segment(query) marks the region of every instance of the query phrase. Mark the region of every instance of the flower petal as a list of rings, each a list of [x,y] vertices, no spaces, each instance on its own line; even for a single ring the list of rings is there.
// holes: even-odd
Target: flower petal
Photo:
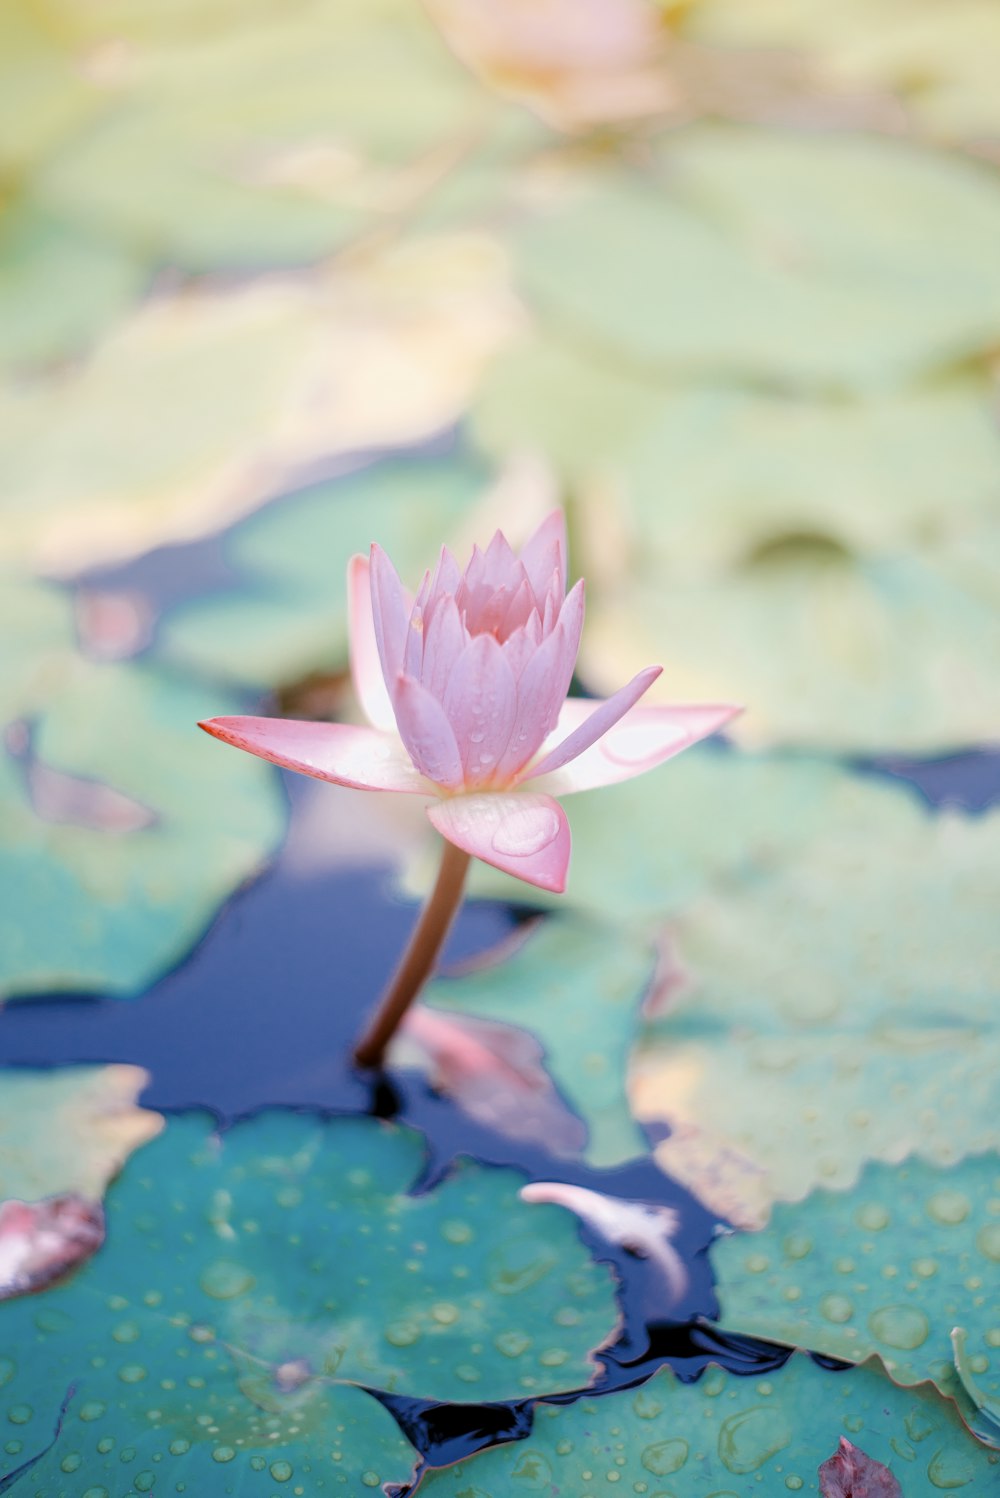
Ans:
[[[520,558],[532,587],[540,613],[544,611],[545,598],[554,577],[557,583],[558,599],[562,598],[565,592],[567,547],[565,517],[560,509],[549,514],[521,549]]]
[[[385,682],[390,700],[395,702],[395,685],[401,669],[412,604],[412,600],[403,586],[389,557],[377,544],[372,544],[370,558],[370,579],[373,609],[373,624]]]
[[[742,710],[738,705],[633,706],[599,739],[572,761],[539,775],[538,768],[532,770],[524,783],[532,788],[561,796],[623,781],[644,773],[719,730]],[[560,729],[570,725],[578,710],[590,705],[584,700],[573,700],[565,705],[573,711],[560,717]],[[594,715],[592,711],[581,726],[587,728]]]
[[[316,778],[359,789],[427,794],[432,788],[409,759],[398,739],[371,728],[333,723],[233,715],[204,721],[198,725],[213,737],[281,766]]]
[[[356,695],[369,721],[377,728],[387,732],[395,732],[395,718],[382,669],[374,626],[369,559],[357,554],[351,558],[348,567],[348,598],[351,671]]]
[[[420,682],[401,674],[397,679],[394,702],[399,733],[414,763],[422,773],[437,785],[454,790],[463,785],[463,766],[455,736],[443,706]]]
[[[443,701],[446,690],[457,660],[468,643],[469,637],[460,617],[454,597],[447,596],[434,602],[433,609],[425,626],[425,638],[421,682],[439,701]]]
[[[428,808],[428,817],[441,835],[466,852],[533,885],[558,893],[564,892],[570,852],[570,832],[566,816],[559,803],[546,794],[522,791],[498,793],[483,792],[456,796],[438,802]]]
[[[485,783],[491,779],[508,746],[517,711],[517,689],[513,674],[500,645],[492,635],[475,635],[455,662],[443,699],[444,709],[453,728],[464,770],[464,783],[468,786]]]
[[[610,730],[639,699],[662,671],[662,666],[651,666],[643,670],[608,699],[595,701],[589,714],[560,742],[555,745],[532,770],[532,778],[555,770],[576,758]]]
[[[517,709],[507,748],[497,767],[497,779],[501,782],[511,777],[531,760],[555,725],[571,681],[582,628],[584,599],[583,582],[579,581],[566,599],[558,623],[527,661],[517,681]]]

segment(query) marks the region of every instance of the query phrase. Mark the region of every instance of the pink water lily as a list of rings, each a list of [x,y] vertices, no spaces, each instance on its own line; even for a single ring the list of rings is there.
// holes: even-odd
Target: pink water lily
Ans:
[[[610,784],[644,773],[723,726],[739,709],[731,705],[635,706],[662,668],[649,666],[607,700],[567,698],[583,626],[585,588],[581,580],[566,594],[566,541],[563,515],[556,511],[545,520],[517,556],[499,530],[485,551],[475,548],[464,573],[445,547],[434,571],[426,573],[415,597],[405,589],[386,553],[373,544],[370,558],[353,557],[348,575],[352,675],[370,726],[250,717],[221,717],[200,724],[211,735],[287,768],[352,788],[420,794],[431,798],[427,816],[444,838],[463,851],[545,890],[564,891],[570,852],[570,828],[557,796]]]

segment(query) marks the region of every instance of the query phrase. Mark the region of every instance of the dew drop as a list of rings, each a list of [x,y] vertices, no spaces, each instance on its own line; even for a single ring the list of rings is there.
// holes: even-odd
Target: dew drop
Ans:
[[[460,1245],[470,1242],[474,1236],[474,1231],[467,1223],[458,1219],[449,1219],[442,1224],[441,1233],[447,1242],[456,1245]]]
[[[212,1454],[212,1458],[216,1463],[224,1464],[233,1460],[236,1454],[235,1449],[227,1445],[221,1445],[213,1449]]]
[[[881,1231],[887,1226],[890,1220],[890,1215],[887,1209],[880,1203],[867,1203],[859,1207],[855,1215],[855,1219],[859,1226],[868,1231]]]
[[[21,1425],[29,1423],[33,1417],[34,1412],[32,1407],[26,1404],[20,1404],[10,1408],[7,1417],[9,1422],[17,1425]]]
[[[821,1299],[819,1309],[825,1319],[835,1324],[844,1324],[852,1319],[854,1312],[854,1307],[852,1303],[847,1297],[835,1294],[830,1294]]]
[[[927,1211],[933,1219],[944,1225],[958,1225],[966,1219],[971,1209],[971,1205],[964,1193],[954,1190],[941,1190],[933,1195],[927,1203]]]
[[[457,1306],[451,1303],[439,1302],[432,1307],[431,1315],[436,1323],[443,1325],[452,1325],[458,1321],[460,1313]]]
[[[514,1331],[510,1331],[500,1334],[495,1338],[494,1345],[501,1354],[509,1358],[515,1358],[520,1356],[531,1346],[531,1339],[522,1333]]]
[[[155,1474],[150,1471],[146,1470],[138,1473],[133,1480],[133,1486],[136,1491],[142,1493],[152,1492],[156,1481]]]
[[[644,1448],[640,1455],[640,1461],[646,1470],[657,1476],[665,1476],[676,1472],[684,1466],[687,1460],[689,1451],[688,1443],[680,1437],[653,1443]]]
[[[743,1475],[757,1470],[776,1453],[790,1444],[793,1435],[777,1410],[772,1407],[753,1407],[728,1417],[720,1427],[718,1439],[718,1454],[724,1465],[734,1474]]]
[[[253,1287],[255,1283],[253,1275],[243,1266],[233,1261],[221,1259],[213,1262],[206,1266],[199,1278],[199,1283],[203,1291],[213,1298],[223,1300],[235,1298]]]
[[[78,1453],[68,1453],[62,1460],[60,1464],[61,1470],[66,1473],[70,1474],[78,1469],[82,1462],[82,1456]]]
[[[989,1259],[996,1262],[1000,1262],[1000,1223],[993,1223],[982,1226],[976,1240],[979,1250]]]
[[[531,809],[514,809],[509,811],[495,831],[491,840],[493,849],[498,853],[513,857],[525,857],[536,854],[556,840],[560,830],[560,822],[556,813],[547,807],[534,805]]]
[[[188,1452],[191,1444],[189,1440],[180,1436],[170,1443],[169,1450],[172,1455],[182,1455]]]
[[[371,1470],[366,1470],[361,1477],[362,1484],[369,1488],[374,1488],[380,1486],[380,1479],[379,1474]]]
[[[953,1448],[939,1450],[932,1458],[928,1466],[927,1475],[933,1485],[941,1489],[950,1490],[964,1487],[974,1480],[975,1473],[972,1464],[964,1452]]]
[[[876,1309],[868,1318],[868,1324],[873,1335],[888,1346],[902,1350],[912,1350],[922,1345],[929,1335],[930,1327],[928,1319],[922,1310],[917,1307],[905,1305],[894,1305]]]
[[[413,1345],[420,1340],[421,1334],[419,1325],[412,1321],[402,1320],[388,1324],[383,1334],[387,1342],[396,1347],[407,1347]]]
[[[127,1364],[118,1370],[118,1377],[120,1381],[129,1384],[139,1383],[147,1377],[147,1371],[144,1366],[137,1364]]]
[[[82,1498],[109,1498],[107,1490],[101,1486],[92,1486],[86,1490],[86,1492],[82,1494]]]

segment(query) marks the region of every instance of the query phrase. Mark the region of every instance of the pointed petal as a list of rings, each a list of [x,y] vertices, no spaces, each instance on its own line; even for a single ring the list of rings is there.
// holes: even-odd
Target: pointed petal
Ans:
[[[628,711],[599,739],[572,761],[541,776],[535,767],[524,781],[526,786],[560,796],[620,782],[644,773],[719,730],[742,711],[741,707],[730,705],[693,705],[689,706],[637,706]]]
[[[378,729],[395,733],[395,718],[382,670],[374,624],[370,578],[369,559],[356,554],[348,564],[348,599],[351,671],[356,695],[369,721]]]
[[[549,514],[521,549],[520,558],[533,589],[540,612],[544,610],[544,600],[552,579],[556,576],[558,597],[562,598],[565,592],[567,548],[565,518],[560,509]]]
[[[517,709],[507,748],[497,767],[497,779],[502,781],[514,775],[531,760],[556,724],[571,681],[582,628],[584,593],[581,580],[566,599],[558,624],[527,661],[517,682]]]
[[[484,581],[493,589],[512,584],[512,580],[520,575],[517,558],[502,531],[497,530],[491,540],[484,556]]]
[[[397,680],[394,701],[399,733],[413,762],[421,772],[437,785],[454,790],[463,784],[463,766],[454,733],[442,705],[420,682],[401,674]]]
[[[492,793],[484,792],[451,797],[428,807],[428,817],[441,835],[468,853],[535,886],[558,893],[564,892],[570,852],[570,831],[563,808],[548,795],[529,792]]]
[[[431,588],[431,574],[426,571],[408,617],[402,664],[403,673],[418,680],[421,676],[424,648],[425,612]]]
[[[508,746],[517,708],[517,689],[512,671],[497,640],[491,635],[477,635],[467,645],[456,662],[448,682],[444,698],[444,708],[458,744],[464,771],[464,783],[468,786],[484,783],[492,777]]]
[[[541,642],[541,621],[537,610],[533,609],[526,622],[522,627],[516,630],[503,642],[502,649],[515,678],[515,682],[519,680],[528,662],[537,650]]]
[[[456,662],[469,641],[469,636],[461,621],[454,597],[445,597],[437,601],[425,627],[425,638],[421,682],[439,701],[443,701]]]
[[[396,681],[401,669],[412,601],[402,584],[389,557],[377,544],[372,544],[370,556],[370,579],[373,608],[373,624],[385,682],[390,699],[394,701]]]
[[[592,710],[583,721],[570,732],[567,737],[550,750],[533,769],[532,776],[540,776],[558,769],[581,754],[612,728],[639,699],[662,671],[661,666],[652,666],[643,670],[608,699],[594,702]]]
[[[398,739],[371,728],[333,723],[233,715],[204,721],[198,725],[213,737],[285,768],[317,778],[358,789],[426,794],[433,789],[410,761]]]

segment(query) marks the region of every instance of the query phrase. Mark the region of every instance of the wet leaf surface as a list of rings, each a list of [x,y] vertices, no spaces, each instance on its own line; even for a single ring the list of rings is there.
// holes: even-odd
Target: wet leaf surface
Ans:
[[[427,1477],[419,1492],[494,1498],[516,1491],[545,1491],[551,1485],[571,1484],[583,1494],[619,1493],[619,1484],[641,1484],[637,1491],[667,1493],[673,1498],[741,1498],[766,1483],[775,1491],[816,1493],[818,1458],[846,1429],[901,1477],[908,1498],[934,1498],[941,1489],[979,1482],[985,1490],[995,1479],[997,1455],[976,1447],[946,1403],[925,1390],[899,1390],[873,1364],[833,1376],[799,1353],[782,1369],[761,1380],[733,1378],[712,1367],[696,1384],[683,1385],[665,1369],[641,1388],[567,1406],[538,1404],[529,1437]]]

